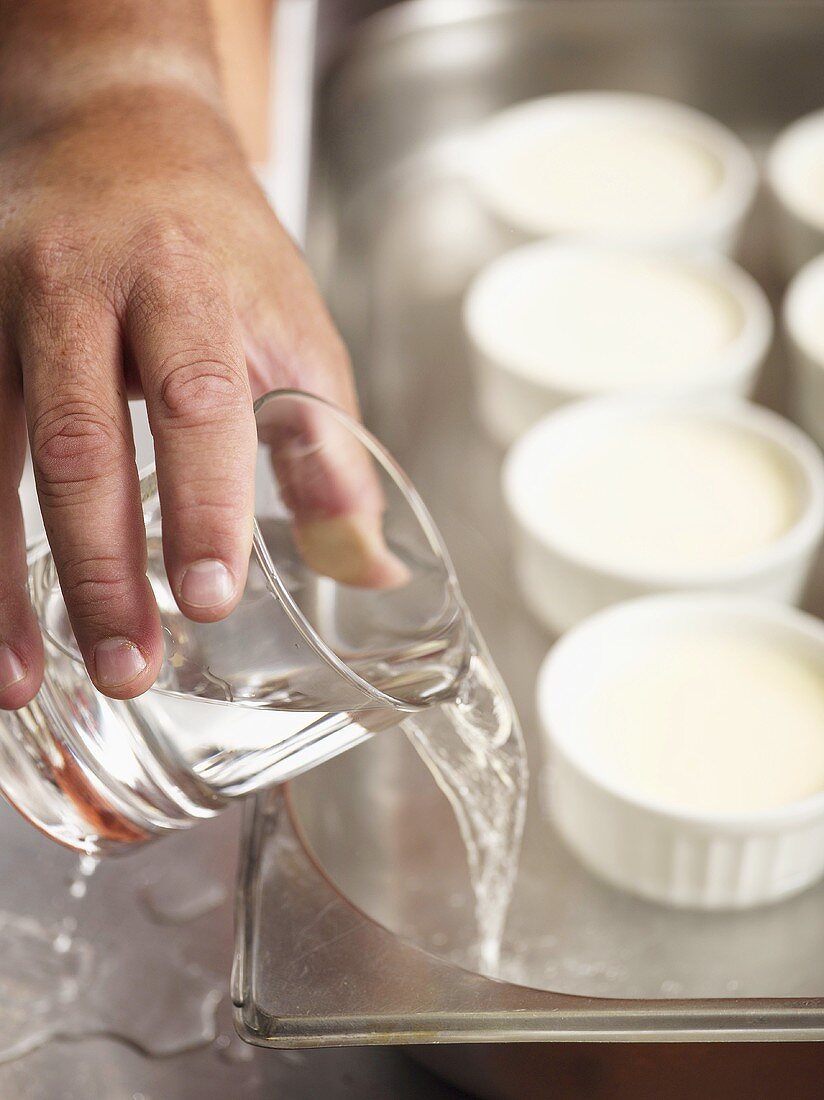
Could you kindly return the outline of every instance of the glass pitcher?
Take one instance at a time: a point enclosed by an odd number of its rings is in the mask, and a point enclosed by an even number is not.
[[[281,389],[259,399],[255,406],[258,435],[254,537],[248,578],[240,603],[222,623],[192,623],[180,613],[166,579],[161,546],[162,519],[153,470],[142,475],[141,486],[148,547],[148,575],[160,610],[166,654],[156,686],[135,700],[114,701],[95,691],[74,641],[48,545],[41,543],[29,552],[29,585],[45,639],[46,665],[43,686],[31,705],[0,715],[0,789],[9,802],[44,833],[70,848],[97,855],[124,849],[216,814],[232,799],[294,776],[393,725],[406,713],[453,698],[469,663],[468,620],[450,560],[429,514],[408,479],[385,450],[363,427],[317,397]],[[343,518],[358,513],[380,566],[375,576],[357,575],[365,557],[352,552],[351,541],[319,540],[317,523]]]

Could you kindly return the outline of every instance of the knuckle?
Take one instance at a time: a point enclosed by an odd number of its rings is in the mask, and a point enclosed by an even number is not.
[[[178,212],[161,212],[154,213],[143,222],[140,233],[141,241],[151,249],[152,253],[162,259],[167,256],[173,258],[180,256],[187,257],[197,250],[202,241],[202,234],[198,230],[195,222]]]
[[[79,614],[87,623],[110,617],[113,606],[127,601],[130,591],[130,578],[124,572],[122,557],[99,555],[90,555],[61,563],[60,570],[61,587],[75,614]]]
[[[134,241],[134,255],[139,265],[141,259],[147,260],[144,280],[151,286],[162,280],[183,276],[188,279],[196,272],[207,267],[208,243],[193,223],[178,215],[155,214],[144,222]]]
[[[208,533],[211,538],[218,537],[233,541],[237,538],[240,522],[244,514],[246,495],[243,486],[222,478],[201,479],[178,486],[175,500],[167,510],[171,515],[174,525]]]
[[[93,482],[108,474],[110,468],[107,463],[123,440],[122,434],[110,416],[97,405],[86,398],[57,400],[33,421],[30,434],[33,460],[42,483],[55,489],[65,488]]]
[[[245,532],[249,529],[249,486],[241,477],[204,476],[190,477],[177,484],[171,500],[166,502],[164,515],[167,529],[177,533],[177,537],[183,540],[196,557],[221,555],[242,543]]]
[[[204,356],[202,352],[190,351],[176,354],[165,361],[161,369],[160,399],[167,417],[173,421],[179,420],[194,426],[213,421],[215,417],[242,411],[246,405],[251,409],[248,381],[234,365],[220,358]]]
[[[22,286],[26,294],[37,299],[49,298],[62,295],[67,283],[67,275],[83,252],[83,246],[76,231],[68,226],[56,223],[33,233],[17,250],[16,262]]]
[[[214,268],[208,255],[202,253],[158,259],[151,254],[149,264],[144,261],[131,279],[127,293],[129,319],[139,332],[190,331],[199,333],[205,347],[209,340],[218,341],[225,330],[226,320],[233,314],[224,282]]]

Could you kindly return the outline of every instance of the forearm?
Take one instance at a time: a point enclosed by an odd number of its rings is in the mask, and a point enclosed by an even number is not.
[[[151,85],[175,86],[223,111],[222,97],[207,0],[0,0],[0,133],[6,140],[52,124],[85,102],[112,91]]]
[[[266,163],[269,155],[269,127],[270,69],[272,58],[272,25],[275,6],[272,0],[210,0],[223,86],[229,113],[250,162],[256,164]]]

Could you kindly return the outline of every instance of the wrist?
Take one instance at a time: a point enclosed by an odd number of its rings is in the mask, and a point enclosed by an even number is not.
[[[34,89],[23,84],[15,89],[13,96],[0,94],[0,131],[7,140],[23,139],[44,128],[49,129],[83,113],[86,108],[107,99],[137,98],[149,93],[152,99],[194,99],[223,118],[227,117],[220,84],[209,66],[184,54],[141,47],[94,59],[93,64],[85,64],[83,58],[69,59]]]
[[[25,136],[81,110],[85,102],[130,89],[137,95],[142,87],[168,87],[199,98],[219,112],[225,111],[206,0],[49,0],[0,0],[0,131],[4,137]]]

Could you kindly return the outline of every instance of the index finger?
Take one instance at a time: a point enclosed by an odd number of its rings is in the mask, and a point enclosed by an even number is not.
[[[127,305],[127,336],[142,382],[156,453],[156,474],[162,514],[163,551],[167,575],[177,603],[186,616],[201,623],[222,620],[236,605],[244,588],[251,547],[255,451],[255,431],[251,395],[238,325],[227,294],[218,277],[194,259],[154,257],[154,270],[147,274]]]

